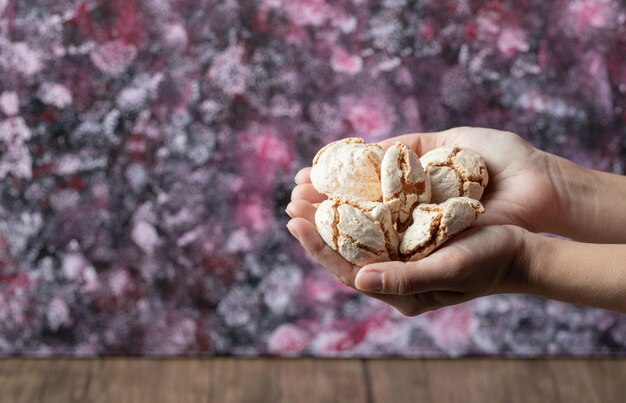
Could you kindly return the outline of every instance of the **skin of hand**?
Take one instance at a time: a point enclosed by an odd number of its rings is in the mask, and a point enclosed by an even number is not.
[[[501,293],[524,293],[567,302],[608,309],[626,313],[626,291],[623,286],[626,282],[626,245],[601,245],[553,239],[531,233],[519,227],[504,225],[475,227],[458,235],[430,255],[416,262],[391,262],[371,264],[361,268],[348,262],[321,239],[314,225],[315,207],[303,200],[293,203],[292,213],[299,216],[289,221],[288,228],[308,252],[323,266],[338,277],[343,283],[392,306],[405,315],[412,316],[443,307],[453,305],[486,295]]]
[[[548,249],[543,243],[553,245],[552,241],[519,228],[523,227],[533,232],[551,232],[582,240],[592,240],[596,242],[618,242],[626,240],[626,208],[617,220],[604,210],[615,212],[614,204],[626,198],[626,181],[618,176],[585,169],[571,162],[536,149],[515,134],[496,130],[463,127],[437,133],[411,134],[386,140],[380,144],[385,149],[396,141],[407,143],[419,156],[439,146],[457,146],[474,150],[484,157],[490,174],[490,182],[482,198],[486,211],[475,224],[476,228],[459,235],[429,256],[417,262],[392,262],[370,265],[360,268],[348,262],[323,242],[315,227],[314,218],[316,205],[325,199],[310,183],[310,168],[303,169],[296,176],[296,183],[287,212],[293,219],[287,224],[290,231],[316,260],[343,282],[390,304],[406,315],[414,315],[444,306],[456,304],[484,295],[503,292],[520,292],[621,310],[619,290],[610,291],[614,298],[609,301],[598,299],[600,292],[575,295],[564,294],[553,276],[545,275],[538,270],[551,270],[545,262],[554,261],[560,250],[567,249],[570,243]],[[581,268],[578,279],[569,279],[573,289],[584,291],[577,281],[586,276]],[[598,252],[585,247],[586,254],[580,261],[587,261]],[[567,270],[556,270],[562,276],[567,277]],[[603,190],[603,197],[597,197],[597,190]],[[613,270],[614,278],[622,272]]]
[[[551,238],[527,232],[519,253],[516,265],[520,279],[521,292],[572,303],[602,308],[626,313],[626,245],[583,243]]]
[[[401,141],[408,145],[420,156],[435,148],[443,146],[457,146],[474,150],[484,158],[490,175],[490,181],[481,200],[487,211],[479,217],[475,225],[515,224],[532,232],[547,232],[561,235],[581,241],[600,243],[626,243],[626,209],[615,209],[626,200],[626,177],[587,169],[567,160],[535,148],[513,133],[483,128],[460,127],[436,133],[408,134],[388,139],[379,144],[385,149],[397,141]],[[297,184],[292,193],[292,201],[305,200],[315,205],[327,197],[318,193],[310,182],[310,166],[299,171],[295,179]]]
[[[321,239],[314,224],[315,207],[307,202],[301,200],[292,203],[292,214],[297,217],[290,221],[288,228],[311,256],[346,285],[354,287],[369,296],[384,301],[405,315],[413,316],[442,307],[457,304],[479,297],[496,293],[517,292],[524,282],[521,276],[524,272],[517,267],[525,231],[516,226],[484,226],[470,230],[458,235],[430,255],[416,262],[401,262],[397,261],[367,265],[361,268],[348,262]]]
[[[476,225],[511,224],[520,226],[535,232],[548,230],[547,224],[560,208],[554,184],[546,173],[550,168],[550,155],[534,148],[518,136],[512,133],[488,129],[460,127],[437,133],[409,134],[392,138],[379,143],[384,149],[401,140],[420,156],[435,148],[444,146],[468,148],[477,152],[485,159],[491,181],[486,189],[481,201],[486,206],[486,212],[480,216]],[[305,200],[311,203],[319,203],[327,197],[318,193],[310,182],[310,166],[301,170],[296,176],[296,186],[292,193],[292,201]]]

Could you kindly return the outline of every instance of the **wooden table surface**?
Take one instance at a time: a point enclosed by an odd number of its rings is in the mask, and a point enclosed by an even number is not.
[[[626,402],[626,360],[512,360],[490,359],[434,360],[325,360],[303,359],[285,360],[263,359],[157,359],[112,358],[79,360],[63,359],[0,359],[0,402],[22,403],[47,402],[224,402],[447,402],[555,402],[616,403]]]

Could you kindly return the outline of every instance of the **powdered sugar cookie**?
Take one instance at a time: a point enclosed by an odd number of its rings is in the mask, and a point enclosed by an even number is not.
[[[311,181],[317,191],[328,196],[335,195],[341,195],[357,197],[372,201],[382,201],[380,172],[384,152],[380,146],[373,144],[365,144],[362,138],[347,138],[329,144],[322,148],[314,158],[311,173]]]
[[[441,203],[451,198],[465,196],[479,201],[488,182],[488,172],[483,158],[475,152],[467,149],[445,147],[441,147],[432,150],[422,156],[420,161],[430,180],[432,193],[431,198],[431,203]]]

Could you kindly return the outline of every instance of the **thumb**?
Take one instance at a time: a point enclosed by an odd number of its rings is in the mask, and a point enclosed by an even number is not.
[[[414,262],[402,262],[396,261],[366,265],[359,270],[354,283],[356,288],[361,291],[383,294],[406,295],[434,291],[448,290],[452,291],[457,290],[453,286],[457,271],[454,265],[445,264],[439,259],[432,259],[428,257]]]

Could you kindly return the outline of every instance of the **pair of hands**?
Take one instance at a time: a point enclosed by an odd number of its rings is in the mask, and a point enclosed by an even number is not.
[[[415,262],[391,262],[371,264],[361,268],[347,261],[324,242],[317,231],[314,218],[317,205],[326,198],[315,190],[310,180],[310,167],[302,169],[295,177],[296,185],[286,211],[293,218],[286,226],[313,258],[347,285],[355,288],[367,295],[385,301],[407,316],[414,316],[430,310],[467,301],[485,295],[504,292],[524,292],[525,272],[523,262],[526,231],[549,231],[560,208],[558,185],[551,179],[555,157],[531,146],[520,137],[512,133],[488,129],[462,127],[435,133],[409,134],[386,140],[380,143],[384,150],[398,140],[408,145],[420,156],[432,149],[443,146],[457,146],[474,150],[485,159],[491,180],[481,200],[487,211],[478,218],[473,228],[455,237],[429,256]]]

